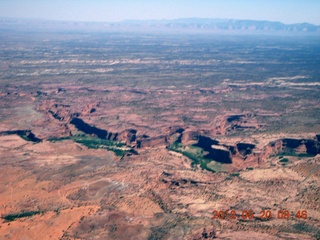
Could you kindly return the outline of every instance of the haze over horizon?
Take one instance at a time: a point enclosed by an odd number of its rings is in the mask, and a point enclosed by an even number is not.
[[[287,0],[279,1],[275,0],[265,1],[241,0],[230,0],[226,2],[214,0],[212,1],[198,0],[154,1],[140,0],[134,1],[124,0],[120,1],[110,0],[105,1],[101,0],[88,1],[84,0],[73,1],[73,0],[66,1],[60,0],[53,1],[45,0],[32,0],[28,1],[18,0],[2,0],[0,3],[0,17],[41,19],[50,20],[75,21],[106,22],[116,22],[129,19],[142,20],[157,20],[168,19],[191,18],[213,18],[232,19],[255,20],[278,21],[287,24],[300,23],[307,22],[313,24],[320,25],[320,1],[314,0]]]

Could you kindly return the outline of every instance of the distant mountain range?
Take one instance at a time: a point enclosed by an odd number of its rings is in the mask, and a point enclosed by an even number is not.
[[[145,27],[157,29],[157,28],[161,29],[168,28],[166,29],[185,30],[215,31],[222,32],[220,31],[237,32],[286,32],[299,33],[297,32],[306,33],[320,33],[320,26],[313,25],[308,23],[286,24],[279,22],[249,20],[216,19],[186,18],[188,19],[164,20],[149,20],[151,21],[143,20],[142,21],[136,20],[127,20],[116,24],[120,25],[140,27]]]
[[[73,22],[61,21],[39,20],[14,19],[0,18],[0,29],[11,27],[38,28],[55,28],[68,29],[72,28],[76,29],[101,30],[138,31],[181,32],[201,32],[234,33],[283,33],[320,34],[320,26],[315,25],[308,23],[286,24],[279,22],[266,21],[248,20],[219,19],[193,18],[189,18],[170,20],[127,20],[119,22]]]

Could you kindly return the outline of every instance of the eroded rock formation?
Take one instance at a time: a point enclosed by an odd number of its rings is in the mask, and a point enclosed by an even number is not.
[[[186,144],[187,144],[191,141],[194,141],[199,139],[199,132],[194,130],[187,130],[186,132],[185,130],[181,136],[181,143]]]
[[[234,132],[238,129],[248,130],[253,129],[258,129],[262,127],[262,125],[258,123],[255,117],[255,114],[251,113],[246,113],[248,114],[235,114],[223,116],[219,116],[213,120],[213,125],[216,127],[212,130],[212,134],[217,135],[228,135]]]
[[[137,139],[137,148],[154,147],[163,145],[161,146],[163,146],[167,144],[168,143],[167,138],[166,136],[162,135],[160,136],[149,138]]]
[[[136,136],[137,130],[133,129],[128,129],[118,134],[116,132],[115,136],[116,134],[117,136],[116,140],[120,141],[125,142],[128,144],[134,142],[135,142],[137,137]]]
[[[289,154],[305,154],[316,155],[320,153],[320,144],[319,140],[318,135],[313,139],[295,139],[289,138],[279,139],[275,141],[270,142],[268,145],[263,148],[259,157],[260,161],[262,161],[266,159],[272,155],[275,155],[283,152]]]
[[[75,126],[79,130],[87,134],[97,136],[98,138],[116,141],[120,141],[139,149],[151,147],[164,146],[174,143],[179,143],[185,145],[194,146],[202,148],[204,153],[203,157],[215,161],[225,164],[233,164],[236,160],[238,168],[243,162],[243,166],[250,164],[256,165],[262,163],[269,157],[280,153],[299,154],[308,154],[315,155],[320,153],[320,134],[316,135],[315,139],[300,139],[286,138],[273,141],[264,147],[257,148],[255,144],[246,142],[238,142],[225,144],[208,136],[215,136],[232,134],[237,129],[258,129],[263,126],[257,122],[255,113],[232,114],[220,116],[214,119],[212,129],[197,129],[193,127],[177,125],[161,128],[161,134],[149,136],[145,135],[139,135],[137,129],[126,129],[118,132],[100,128],[91,125],[85,122],[81,116],[89,115],[94,113],[100,105],[99,103],[89,103],[84,108],[78,112],[71,111],[71,107],[66,104],[62,104],[48,100],[37,106],[37,110],[45,113],[52,119],[60,124],[64,125],[60,135],[72,135],[72,131],[69,129],[70,124]]]

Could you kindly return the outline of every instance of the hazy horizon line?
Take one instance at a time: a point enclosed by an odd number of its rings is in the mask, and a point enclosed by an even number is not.
[[[306,24],[309,24],[315,26],[319,26],[320,28],[320,25],[308,22],[285,23],[279,20],[263,20],[251,19],[245,18],[247,19],[237,18],[212,18],[190,17],[174,18],[152,19],[140,19],[130,18],[117,21],[102,21],[70,20],[61,20],[45,18],[40,18],[18,17],[10,17],[0,16],[0,19],[16,20],[35,21],[35,20],[40,21],[60,22],[64,22],[93,23],[119,23],[131,21],[144,22],[150,22],[154,21],[155,22],[166,21],[187,20],[218,20],[225,21],[229,20],[242,21],[246,21],[265,22],[276,23],[280,23],[284,25]]]

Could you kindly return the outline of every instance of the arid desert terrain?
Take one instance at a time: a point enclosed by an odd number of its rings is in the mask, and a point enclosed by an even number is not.
[[[0,41],[0,239],[214,239],[320,239],[320,39],[316,36],[223,35],[197,34],[126,33],[71,30],[2,30]]]

